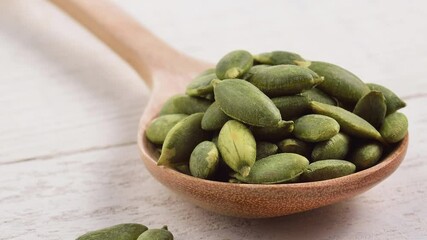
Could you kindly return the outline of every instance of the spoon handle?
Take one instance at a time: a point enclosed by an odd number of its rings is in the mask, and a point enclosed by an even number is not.
[[[179,53],[142,26],[135,20],[119,8],[107,0],[98,0],[94,1],[82,0],[50,0],[55,4],[84,26],[106,44],[122,58],[130,64],[151,88],[153,75],[158,71],[168,71],[172,73],[177,72],[179,67],[174,64],[170,64],[171,62],[176,63],[192,61],[190,58]]]

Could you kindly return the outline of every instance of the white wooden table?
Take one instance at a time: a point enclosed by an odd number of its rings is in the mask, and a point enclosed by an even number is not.
[[[87,231],[123,222],[139,222],[151,227],[160,227],[166,223],[177,239],[210,239],[214,240],[241,239],[427,239],[427,106],[427,5],[425,1],[243,1],[165,1],[115,1],[155,33],[178,49],[198,58],[214,62],[228,51],[243,48],[255,53],[279,49],[294,51],[309,59],[329,61],[346,67],[368,82],[375,82],[388,86],[405,99],[409,107],[403,110],[410,120],[410,145],[406,159],[392,176],[368,192],[345,202],[312,211],[279,218],[255,220],[239,219],[213,214],[188,203],[155,181],[146,170],[139,158],[135,140],[138,120],[150,94],[148,89],[132,69],[90,34],[45,0],[1,0],[0,5],[0,239],[73,239]]]

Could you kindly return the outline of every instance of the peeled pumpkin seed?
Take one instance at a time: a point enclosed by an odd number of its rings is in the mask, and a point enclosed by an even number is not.
[[[312,109],[315,113],[325,115],[334,118],[340,125],[342,131],[350,135],[362,138],[366,138],[375,139],[381,142],[384,142],[384,140],[379,132],[370,124],[365,120],[358,116],[353,113],[339,107],[329,105],[313,101],[310,103]]]
[[[183,114],[172,114],[168,115],[165,115],[155,118],[149,125],[146,130],[146,136],[152,143],[157,144],[163,144],[167,134],[172,127],[174,126],[181,120],[188,116],[189,115]]]
[[[211,104],[211,102],[207,100],[189,96],[185,95],[175,95],[166,101],[163,106],[159,114],[159,115],[176,114],[187,114],[189,115],[195,113],[201,112],[205,112],[207,109]]]
[[[331,138],[337,134],[340,130],[340,126],[336,120],[330,117],[318,114],[311,114],[300,117],[296,120],[294,129],[293,133],[295,137],[301,140],[308,142],[319,142],[327,140]]]
[[[150,229],[141,234],[137,239],[138,240],[173,240],[174,238],[173,234],[169,231],[168,230],[167,226],[165,226],[160,229]]]
[[[304,90],[310,89],[318,84],[324,80],[314,72],[309,69],[293,65],[278,65],[261,69],[254,74],[248,81],[254,85],[260,90],[269,96],[273,97],[277,96],[290,95],[300,93]]]
[[[290,96],[286,96],[273,98],[271,99],[276,106],[279,110],[282,117],[282,119],[290,120],[301,116],[308,113],[311,109],[309,104],[309,100],[305,97],[300,95],[294,95]]]
[[[268,142],[262,142],[262,141],[256,143],[256,159],[258,160],[269,156],[277,153],[278,149],[278,147],[276,144]]]
[[[285,153],[295,153],[303,156],[307,158],[310,156],[312,148],[310,144],[300,140],[291,138],[287,138],[277,143],[280,152]]]
[[[190,96],[199,97],[204,97],[209,94],[213,94],[213,86],[211,83],[213,79],[217,79],[217,77],[215,73],[210,74],[204,75],[200,77],[196,77],[187,87],[186,90],[186,94]]]
[[[350,146],[350,138],[346,135],[342,133],[339,133],[334,136],[328,140],[321,142],[320,142],[315,145],[311,154],[311,159],[314,161],[329,159],[344,159],[346,156],[349,150]]]
[[[365,84],[372,90],[379,91],[384,95],[386,104],[387,106],[387,111],[386,115],[388,115],[396,111],[401,108],[405,107],[406,103],[401,99],[393,92],[389,89],[381,85],[372,83],[367,83],[369,84]]]
[[[280,127],[287,124],[281,117],[280,112],[269,97],[268,97],[253,85],[246,81],[240,80],[227,79],[220,81],[214,81],[214,88],[215,98],[223,112],[232,118],[253,126],[268,127]]]
[[[380,132],[385,141],[389,143],[394,143],[398,142],[403,139],[406,135],[408,130],[408,121],[406,117],[403,113],[398,112],[394,112],[385,117],[384,123],[382,125],[380,129]]]
[[[370,142],[372,143],[367,143],[361,144],[358,146],[356,146],[349,158],[350,161],[356,166],[357,170],[361,170],[366,169],[375,165],[380,159],[382,155],[383,149],[382,145],[377,142]]]
[[[250,68],[248,72],[245,73],[242,77],[242,79],[247,80],[251,78],[255,73],[262,69],[270,66],[271,65],[267,65],[261,64],[263,65],[256,65]]]
[[[336,178],[348,175],[354,173],[357,167],[352,163],[348,161],[342,160],[328,159],[330,160],[322,160],[311,163],[301,177],[305,181],[318,181]]]
[[[371,91],[360,99],[357,103],[353,111],[353,113],[359,116],[364,119],[377,129],[381,126],[384,120],[386,113],[387,109],[384,96],[381,92],[377,91]]]
[[[94,231],[89,232],[77,238],[77,240],[134,240],[138,238],[142,233],[147,231],[148,228],[144,225],[131,223],[125,223]]]
[[[243,124],[235,120],[229,120],[222,128],[219,134],[218,141],[218,148],[223,160],[230,168],[239,173],[243,176],[247,176],[256,159],[256,143],[254,138],[252,134],[248,128]]]
[[[258,63],[263,64],[274,65],[287,64],[296,65],[296,61],[304,61],[304,59],[299,55],[295,53],[284,51],[271,51],[273,52],[269,52],[258,54],[253,56],[255,62]]]
[[[369,92],[369,89],[357,76],[345,69],[336,65],[329,63],[317,61],[310,62],[304,62],[299,65],[305,66],[317,73],[320,76],[324,77],[324,81],[317,86],[319,89],[343,102],[355,103],[362,97]]]
[[[315,101],[331,105],[337,105],[337,101],[329,96],[327,94],[316,88],[311,88],[311,89],[303,91],[300,95],[304,96],[305,97],[310,101]]]
[[[217,169],[219,161],[219,153],[215,143],[208,141],[203,141],[196,146],[192,152],[189,163],[189,168],[192,176],[204,179],[210,179],[215,173]]]
[[[260,184],[265,184],[282,183],[291,181],[303,173],[309,164],[309,161],[304,157],[300,155],[292,153],[279,153],[256,161],[252,168],[248,176],[242,176],[239,174],[235,174],[234,177],[242,182]]]
[[[279,127],[251,127],[251,130],[256,139],[264,141],[268,141],[275,142],[285,138],[289,137],[293,131],[294,127],[294,122],[292,121],[287,121],[283,126]]]
[[[252,67],[253,63],[253,59],[252,55],[248,52],[244,50],[237,50],[231,52],[226,55],[217,63],[216,68],[216,74],[219,79],[231,79],[238,78],[244,75]]]
[[[223,112],[220,108],[218,102],[214,102],[206,111],[204,115],[201,123],[202,129],[207,130],[220,130],[225,123],[229,120],[230,120],[230,117]]]
[[[179,122],[170,130],[165,139],[160,157],[157,163],[159,165],[172,166],[179,163],[188,162],[191,154],[196,145],[203,141],[208,139],[210,134],[201,128],[201,121],[203,117],[203,113],[195,113],[185,118]]]
[[[207,75],[211,74],[216,72],[216,69],[214,68],[211,68],[207,69],[203,71],[194,78],[197,78]]]

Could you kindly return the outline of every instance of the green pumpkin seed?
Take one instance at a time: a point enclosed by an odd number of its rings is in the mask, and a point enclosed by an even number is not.
[[[364,119],[377,129],[381,126],[384,120],[386,113],[387,109],[384,96],[381,92],[377,91],[371,91],[360,99],[357,103],[353,111],[357,115]]]
[[[196,145],[205,140],[209,139],[209,133],[205,131],[201,128],[201,121],[203,117],[203,113],[195,113],[185,118],[179,122],[171,129],[167,135],[162,148],[162,152],[158,161],[158,165],[172,166],[179,163],[188,162],[191,154]]]
[[[406,117],[403,113],[398,112],[394,112],[385,117],[384,123],[383,124],[380,129],[380,132],[385,141],[389,143],[395,143],[400,141],[406,136],[408,129],[408,121]]]
[[[279,127],[251,127],[251,130],[254,135],[258,140],[276,142],[282,139],[286,138],[290,136],[294,128],[294,122],[292,121],[287,121],[283,126]]]
[[[355,148],[349,158],[350,161],[354,163],[357,169],[357,170],[361,170],[366,169],[375,165],[380,159],[382,155],[383,149],[382,145],[377,142],[370,142],[372,143],[368,143],[362,144],[356,147]]]
[[[231,52],[226,55],[217,63],[216,68],[216,74],[219,79],[231,79],[238,78],[244,75],[252,67],[253,63],[253,59],[252,55],[248,52],[243,50],[237,50]]]
[[[185,95],[175,95],[165,102],[159,114],[159,115],[176,114],[185,114],[189,115],[195,113],[201,112],[205,112],[211,104],[211,102],[207,100],[193,97]]]
[[[314,147],[312,152],[311,155],[312,160],[315,161],[329,159],[344,159],[346,156],[349,150],[350,146],[350,138],[346,135],[342,133],[339,133],[327,141],[317,143]]]
[[[251,67],[248,72],[245,73],[242,77],[242,79],[247,80],[251,78],[254,74],[260,70],[270,66],[271,65],[258,65]]]
[[[268,127],[280,127],[288,123],[281,119],[280,112],[269,97],[268,97],[253,85],[246,81],[240,80],[226,79],[228,80],[214,81],[214,90],[216,102],[219,104],[222,111],[229,116],[240,121],[253,126]]]
[[[215,73],[211,73],[213,74],[204,75],[200,77],[196,77],[187,87],[186,92],[187,95],[197,97],[204,97],[208,95],[213,93],[213,86],[211,83],[213,79],[217,79],[217,77]]]
[[[174,169],[181,173],[188,175],[192,175],[190,171],[189,163],[185,162],[181,163],[174,164]]]
[[[190,171],[192,176],[204,179],[210,179],[215,173],[218,167],[219,159],[219,153],[215,143],[208,141],[204,141],[197,145],[193,151],[190,158],[189,165]]]
[[[215,101],[206,111],[201,123],[202,129],[207,130],[220,130],[225,123],[229,120],[230,120],[230,117],[223,112],[220,108],[219,104]]]
[[[387,106],[387,111],[386,115],[388,115],[406,106],[406,103],[401,99],[393,92],[389,89],[381,85],[372,83],[367,83],[369,84],[365,84],[372,90],[379,91],[384,95],[386,104]]]
[[[330,63],[315,61],[310,62],[305,62],[300,64],[307,67],[315,72],[320,76],[324,77],[324,81],[317,86],[319,89],[343,102],[355,103],[362,97],[369,92],[369,89],[357,76],[345,69],[336,65]]]
[[[331,160],[323,160],[314,162],[309,165],[306,171],[302,174],[301,178],[305,181],[318,181],[336,178],[348,175],[354,173],[357,167],[352,163],[347,161],[341,160],[329,159]]]
[[[262,184],[285,183],[285,182],[294,181],[294,179],[304,172],[308,165],[309,165],[309,161],[304,157],[300,155],[292,153],[282,153],[280,154],[276,154],[256,161],[251,170],[248,176],[242,176],[239,174],[235,174],[234,177],[243,182],[249,183]]]
[[[311,109],[309,104],[309,100],[305,97],[300,95],[294,95],[292,96],[286,96],[274,98],[271,99],[276,106],[279,110],[282,117],[282,119],[288,119],[286,120],[294,119],[308,113]]]
[[[285,153],[295,153],[303,156],[307,158],[310,156],[312,148],[310,144],[300,140],[291,138],[288,138],[281,141],[277,144],[280,151],[280,152]]]
[[[138,238],[142,233],[147,231],[148,228],[144,225],[131,223],[125,223],[94,231],[89,232],[77,238],[77,240],[134,240]]]
[[[227,181],[230,183],[233,183],[238,184],[243,183],[243,182],[235,178],[231,178]]]
[[[309,69],[293,65],[276,65],[278,66],[273,66],[262,69],[256,72],[248,81],[254,85],[263,92],[267,95],[272,97],[277,96],[290,95],[300,93],[304,90],[310,89],[318,84],[324,80],[314,72]]]
[[[225,162],[230,168],[244,176],[247,176],[256,159],[256,143],[254,138],[250,130],[243,124],[235,120],[230,120],[223,126],[219,134],[218,141],[218,147],[221,154],[222,158]]]
[[[375,139],[381,142],[384,142],[384,140],[379,132],[370,124],[365,120],[358,116],[353,113],[339,107],[329,105],[313,101],[310,103],[312,109],[315,113],[325,115],[334,118],[340,125],[342,131],[350,135],[362,138],[368,138]]]
[[[268,52],[259,54],[253,56],[255,62],[263,64],[276,65],[285,64],[289,64],[296,65],[296,61],[304,61],[304,59],[299,55],[295,53],[284,51],[271,51],[273,52]]]
[[[167,226],[162,227],[164,228],[158,229],[150,229],[141,234],[137,239],[138,240],[173,240],[174,238],[173,234],[169,231],[168,230]]]
[[[295,125],[293,133],[295,137],[301,140],[309,142],[319,142],[327,140],[331,138],[337,134],[340,130],[340,126],[336,120],[330,117],[322,115],[316,114],[310,114],[299,118],[295,121]]]
[[[163,144],[167,134],[172,127],[174,126],[181,120],[188,116],[189,115],[183,114],[171,114],[169,115],[165,115],[155,118],[149,125],[146,130],[146,136],[150,142],[154,143],[155,144]]]
[[[268,142],[262,142],[262,141],[256,143],[256,159],[258,160],[269,156],[277,153],[278,149],[278,147],[276,144]]]
[[[214,68],[210,68],[208,69],[207,69],[202,72],[195,77],[196,78],[202,77],[203,76],[212,74],[216,72],[216,69]]]
[[[301,93],[301,95],[305,97],[310,101],[315,101],[331,105],[337,105],[337,101],[329,96],[327,94],[316,88],[311,88],[313,89],[306,90]]]

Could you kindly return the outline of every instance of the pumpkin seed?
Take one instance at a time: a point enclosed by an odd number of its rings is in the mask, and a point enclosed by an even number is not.
[[[369,143],[361,144],[354,149],[350,157],[349,158],[350,161],[354,163],[357,169],[357,170],[361,170],[374,166],[380,159],[382,155],[383,149],[382,145],[377,142],[371,142]]]
[[[279,153],[256,161],[252,168],[248,176],[243,176],[239,174],[235,174],[234,177],[239,180],[243,182],[249,183],[264,184],[283,183],[287,182],[292,181],[301,174],[303,173],[309,164],[309,161],[304,157],[300,155],[292,153]]]
[[[348,175],[355,172],[356,166],[352,163],[347,161],[341,160],[330,159],[328,160],[322,160],[311,163],[301,177],[305,181],[318,181],[336,178]]]
[[[408,129],[408,121],[406,117],[403,113],[398,112],[394,112],[385,117],[384,123],[383,124],[380,129],[380,132],[385,141],[389,143],[395,143],[400,141],[406,136]]]
[[[254,138],[252,134],[248,128],[243,124],[235,120],[229,120],[222,128],[219,134],[218,141],[218,147],[221,154],[222,158],[229,167],[243,176],[247,176],[256,159],[256,143]]]
[[[254,74],[260,70],[270,66],[271,65],[265,65],[261,64],[263,65],[256,65],[250,68],[248,72],[245,73],[242,77],[242,79],[247,80],[251,78]]]
[[[308,113],[311,109],[309,104],[309,100],[305,97],[300,95],[294,95],[292,96],[286,96],[274,98],[271,99],[276,106],[279,110],[282,117],[282,119],[288,119],[286,120],[294,119]]]
[[[198,144],[192,152],[189,163],[189,167],[191,175],[199,178],[208,179],[212,177],[215,173],[217,169],[219,161],[219,153],[215,143],[209,141],[205,141]]]
[[[271,51],[273,52],[268,52],[259,54],[253,56],[255,62],[257,63],[273,65],[288,64],[296,65],[296,61],[304,61],[304,59],[299,55],[295,53],[284,51]]]
[[[337,101],[328,95],[317,88],[313,88],[304,91],[300,94],[305,97],[310,101],[315,101],[331,105],[337,105]]]
[[[312,160],[315,161],[329,159],[344,159],[346,156],[349,150],[350,146],[350,138],[346,135],[343,133],[338,133],[330,139],[326,141],[317,143],[314,147],[312,152],[311,155]]]
[[[160,157],[157,163],[159,165],[172,166],[179,163],[188,162],[190,157],[191,153],[196,145],[205,140],[209,139],[209,133],[205,131],[201,128],[201,121],[203,117],[203,113],[195,113],[185,118],[179,122],[170,130],[165,139]]]
[[[146,136],[152,143],[157,144],[163,144],[167,134],[173,126],[174,126],[181,120],[188,116],[189,115],[183,114],[171,114],[169,115],[165,115],[155,118],[149,125],[146,130]]]
[[[173,240],[174,238],[173,234],[169,231],[168,230],[167,226],[165,226],[160,229],[150,229],[141,234],[137,239],[138,240]]]
[[[186,94],[190,96],[197,97],[204,97],[208,95],[213,93],[213,86],[211,83],[213,79],[217,79],[217,77],[215,73],[211,73],[213,74],[204,75],[200,77],[196,77],[187,87],[186,90]]]
[[[294,122],[292,121],[287,121],[283,126],[279,127],[251,127],[251,130],[253,134],[258,140],[275,142],[288,137],[292,135],[291,134],[294,128]]]
[[[290,95],[300,93],[304,90],[310,89],[318,84],[324,80],[314,72],[309,69],[293,65],[278,65],[261,69],[254,74],[248,81],[250,82],[267,95],[273,97],[277,96]]]
[[[387,111],[386,115],[388,115],[406,106],[406,103],[401,99],[393,92],[389,89],[381,85],[372,83],[367,83],[369,84],[365,84],[372,90],[379,91],[384,95],[386,104],[387,106]]]
[[[288,123],[281,119],[280,112],[269,97],[268,97],[253,85],[246,81],[228,79],[220,81],[214,81],[214,88],[215,98],[223,112],[232,118],[253,126],[268,127],[280,127]]]
[[[375,139],[381,142],[384,142],[384,140],[379,132],[370,124],[365,120],[358,116],[353,113],[339,107],[329,105],[313,101],[310,103],[312,109],[315,113],[325,115],[334,118],[340,125],[342,131],[350,135],[362,138],[368,138]]]
[[[175,95],[166,101],[161,110],[159,114],[159,115],[176,114],[185,114],[189,115],[195,113],[201,112],[205,112],[207,109],[211,104],[211,102],[207,100],[193,97],[185,95]]]
[[[201,123],[202,129],[207,130],[220,130],[225,123],[229,120],[230,120],[230,117],[223,112],[220,108],[218,102],[214,102],[206,111],[204,115]]]
[[[256,159],[258,160],[269,156],[277,153],[278,149],[278,147],[276,144],[268,142],[263,142],[261,141],[256,143]]]
[[[285,153],[295,153],[303,156],[307,158],[310,156],[312,148],[310,144],[300,140],[291,138],[288,138],[281,141],[277,144],[280,151],[280,152]]]
[[[89,232],[77,238],[77,240],[134,240],[138,238],[142,233],[147,231],[148,228],[144,225],[131,223],[124,223],[126,224],[121,224],[98,230]]]
[[[364,119],[377,129],[381,126],[384,120],[386,113],[387,109],[384,96],[381,92],[377,91],[371,91],[360,99],[357,103],[353,111],[357,115]]]
[[[299,118],[295,121],[295,125],[293,133],[295,137],[301,140],[309,142],[319,142],[327,140],[331,138],[337,134],[340,130],[340,126],[336,120],[330,117],[322,115],[316,114],[310,114]]]
[[[336,65],[329,63],[317,61],[310,62],[305,62],[300,64],[307,67],[315,72],[320,76],[324,77],[324,81],[317,86],[319,89],[343,102],[355,103],[362,97],[369,92],[369,89],[357,76],[345,69]]]
[[[237,50],[231,52],[226,55],[217,63],[216,68],[216,74],[219,79],[231,79],[238,78],[242,76],[252,67],[253,63],[253,59],[252,55],[248,52],[244,50]]]

